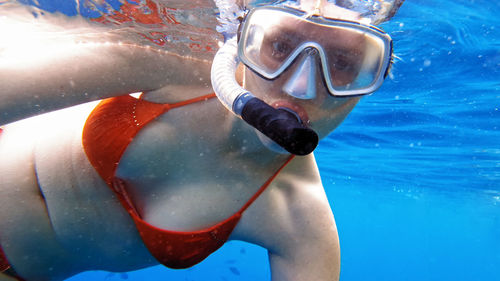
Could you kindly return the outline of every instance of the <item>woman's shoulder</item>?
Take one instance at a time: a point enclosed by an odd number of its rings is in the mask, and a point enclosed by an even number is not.
[[[243,216],[231,239],[248,240],[267,248],[271,248],[281,244],[279,240],[285,237],[291,238],[303,230],[317,224],[321,223],[320,217],[326,216],[330,216],[331,212],[329,208],[328,202],[313,155],[312,154],[304,157],[296,157],[282,170],[269,187],[249,208]],[[331,220],[326,220],[329,224]]]

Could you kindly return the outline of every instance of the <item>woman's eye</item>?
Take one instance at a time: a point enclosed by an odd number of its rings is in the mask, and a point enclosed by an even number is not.
[[[280,60],[285,58],[290,54],[291,50],[291,46],[285,42],[281,41],[276,41],[272,42],[272,57],[276,59],[280,59]]]
[[[354,52],[349,51],[345,52],[340,52],[340,51],[335,53],[329,58],[332,58],[333,67],[338,71],[344,71],[346,72],[357,71],[356,69],[358,68],[362,58],[361,54]]]
[[[347,57],[340,55],[338,55],[334,64],[336,70],[342,71],[348,69],[349,65],[350,67],[350,62]]]

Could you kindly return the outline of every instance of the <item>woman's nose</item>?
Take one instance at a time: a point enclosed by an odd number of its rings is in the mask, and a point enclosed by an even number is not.
[[[305,50],[304,54],[294,72],[290,77],[283,87],[283,91],[289,95],[299,99],[314,99],[316,96],[316,76],[317,66],[315,58],[317,54],[317,50],[312,48]]]

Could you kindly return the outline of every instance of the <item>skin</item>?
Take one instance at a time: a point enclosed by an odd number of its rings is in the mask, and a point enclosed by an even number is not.
[[[96,104],[85,104],[6,125],[0,139],[0,236],[0,242],[15,270],[27,280],[61,280],[84,270],[128,271],[155,265],[155,261],[143,244],[130,218],[90,164],[81,145],[81,134],[86,118]],[[128,192],[142,217],[148,222],[158,227],[171,230],[188,231],[210,226],[234,214],[284,162],[288,155],[272,152],[263,145],[252,128],[229,112],[216,99],[169,111],[148,125],[136,136],[124,154],[116,175],[126,181]],[[312,154],[304,157],[296,157],[276,178],[266,190],[245,212],[230,238],[260,245],[268,250],[273,280],[338,280],[340,269],[340,251],[336,225]],[[101,98],[135,90],[145,90],[145,99],[156,102],[174,102],[212,92],[209,82],[210,61],[167,55],[159,55],[158,64],[148,65],[151,76],[145,75],[117,91],[116,79],[125,77],[121,71],[109,72],[100,68],[94,75],[104,74],[107,79],[90,82],[86,76],[74,76],[75,85],[72,89],[75,93],[91,87],[102,90]],[[282,92],[282,88],[297,66],[293,65],[274,81],[265,80],[248,69],[243,69],[243,82],[246,88],[268,103],[285,103],[302,108],[307,114],[307,123],[323,138],[336,128],[353,108],[360,98],[336,98],[328,94],[320,75],[316,74],[316,97],[311,100],[298,100]],[[90,54],[93,60],[106,59],[127,64],[131,59],[130,71],[136,73],[147,69],[140,60],[134,62],[136,47],[110,46]],[[47,90],[67,80],[67,68],[59,69],[43,86]],[[0,86],[8,96],[13,95],[24,76],[19,72],[12,76],[12,84]],[[162,64],[175,65],[175,72],[169,72],[168,83],[161,82],[165,77],[156,74],[166,67]],[[37,113],[26,109],[9,120],[15,120]],[[2,109],[18,105],[20,100],[1,101]],[[75,64],[84,63],[85,59],[69,56],[69,60]],[[68,104],[79,104],[83,98],[72,99]],[[38,74],[37,70],[27,67],[26,71]],[[51,106],[42,106],[43,110],[52,110]],[[179,59],[187,64],[174,63]],[[198,70],[193,77],[193,66]],[[0,72],[1,81],[7,81]]]

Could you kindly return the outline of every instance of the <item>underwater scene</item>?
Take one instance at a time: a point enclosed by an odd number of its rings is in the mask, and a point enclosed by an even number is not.
[[[321,176],[338,228],[341,250],[341,281],[410,281],[425,280],[500,281],[500,16],[500,1],[476,0],[406,0],[392,20],[380,25],[393,39],[395,62],[387,79],[378,91],[363,98],[343,123],[330,135],[321,141],[315,153]],[[96,280],[249,281],[271,280],[266,250],[257,246],[232,240],[197,266],[182,271],[159,266],[131,272],[115,273],[100,271],[84,272],[68,279],[69,281]],[[177,13],[175,18],[164,14],[162,20],[181,20],[192,25],[192,36],[186,36],[178,29],[167,35],[149,31],[150,37],[143,36],[143,26],[127,26],[128,32],[136,30],[134,42],[175,49],[178,53],[197,52],[209,60],[215,53],[220,35],[210,28],[217,24],[214,17],[190,16]],[[125,23],[126,12],[117,0],[97,1],[29,0],[19,0],[23,5],[36,7],[48,13],[61,13],[73,17],[82,17],[106,24]],[[213,8],[199,4],[204,1],[184,1],[176,8],[190,10],[201,15],[213,14]],[[110,16],[106,9],[122,12]],[[129,3],[149,2],[128,0]],[[0,0],[0,5],[10,2]]]

